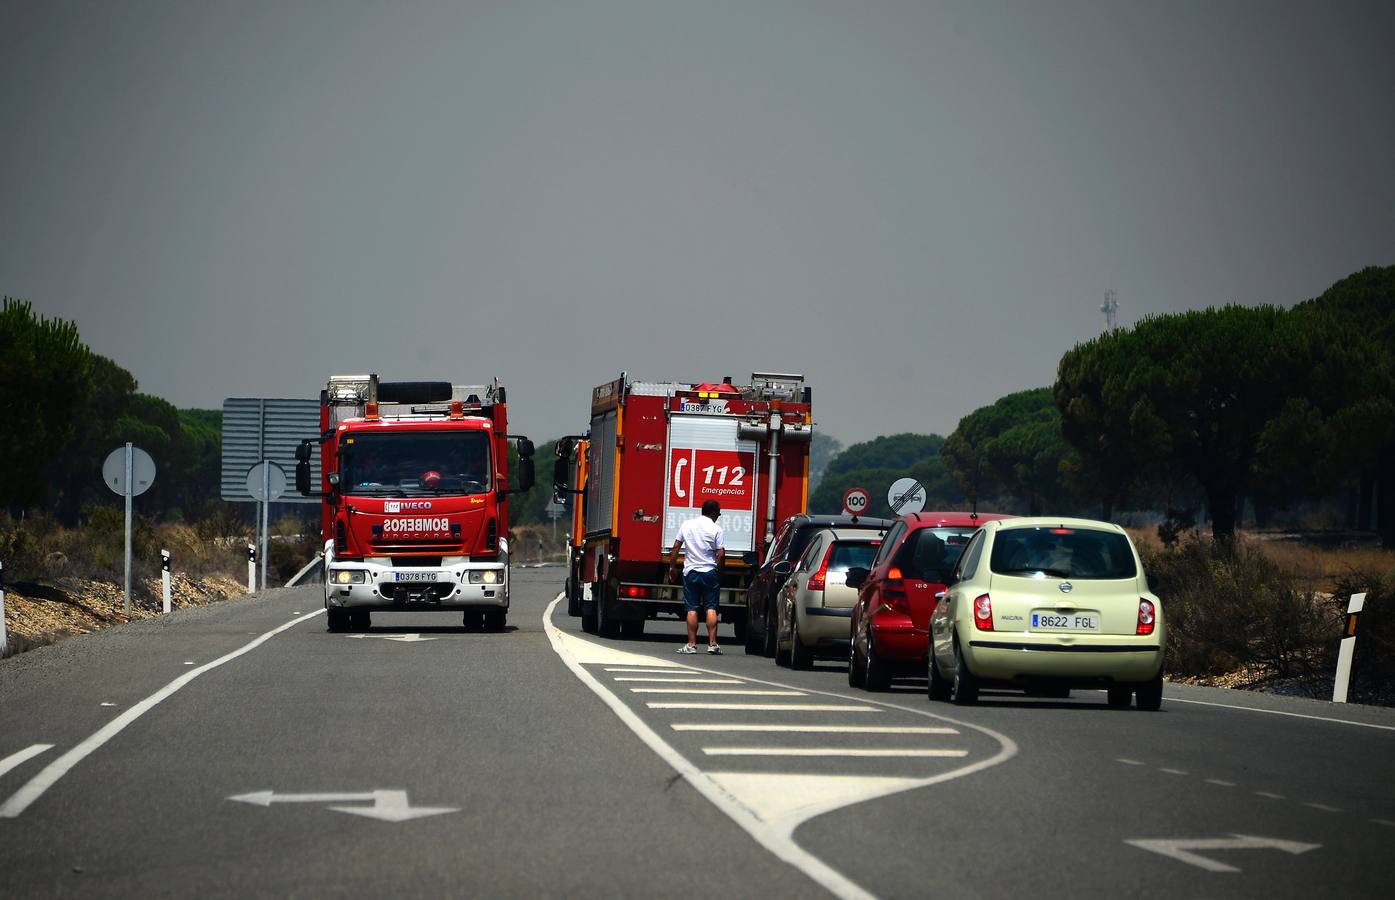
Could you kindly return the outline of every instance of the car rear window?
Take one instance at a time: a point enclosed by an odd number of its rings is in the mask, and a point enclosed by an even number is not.
[[[839,542],[834,545],[833,554],[829,561],[828,572],[845,572],[853,567],[870,568],[874,556],[879,546],[879,542]]]
[[[1054,527],[1002,529],[994,540],[990,561],[991,571],[998,574],[1058,577],[1062,578],[1112,580],[1136,577],[1137,571],[1131,546],[1126,536],[1117,532],[1080,528]]]
[[[903,571],[906,577],[939,581],[943,581],[954,568],[976,529],[975,527],[950,527],[946,526],[921,529],[913,533],[908,539],[897,560],[897,564]]]

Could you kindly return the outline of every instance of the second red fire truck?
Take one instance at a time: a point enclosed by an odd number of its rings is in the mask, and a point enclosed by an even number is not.
[[[632,381],[624,375],[593,389],[589,434],[560,440],[553,484],[559,495],[573,496],[574,510],[567,588],[569,613],[580,616],[585,631],[606,636],[642,634],[645,622],[661,615],[683,616],[682,587],[666,582],[670,551],[681,523],[697,515],[706,500],[718,500],[727,551],[721,590],[721,620],[732,623],[739,641],[745,636],[745,590],[780,521],[807,509],[809,452],[812,433],[811,392],[800,375],[754,373],[749,384]]]

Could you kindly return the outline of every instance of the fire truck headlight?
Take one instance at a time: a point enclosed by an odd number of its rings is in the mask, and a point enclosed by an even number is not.
[[[366,582],[366,573],[362,570],[337,569],[332,572],[332,582],[336,584],[361,584]]]
[[[469,582],[476,584],[498,584],[501,580],[501,576],[498,570],[489,569],[491,570],[477,570],[469,572]]]

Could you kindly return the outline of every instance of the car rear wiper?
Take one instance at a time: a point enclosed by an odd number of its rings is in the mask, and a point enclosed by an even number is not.
[[[999,574],[1015,574],[1026,573],[1030,574],[1041,573],[1048,576],[1058,578],[1066,578],[1070,576],[1069,572],[1062,570],[1050,568],[1032,567],[1027,568],[1019,568],[1007,570]]]

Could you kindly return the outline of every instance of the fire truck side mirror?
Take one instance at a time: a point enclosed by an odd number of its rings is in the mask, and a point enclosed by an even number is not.
[[[554,462],[553,483],[554,491],[564,491],[569,487],[570,465],[568,458],[559,458]]]
[[[518,465],[518,485],[513,489],[513,493],[524,493],[530,490],[534,484],[535,478],[535,469],[534,460],[530,457],[520,457]]]
[[[295,484],[297,491],[304,496],[308,496],[312,493],[311,480],[310,465],[308,461],[300,461],[296,463],[295,474]]]
[[[529,439],[520,437],[517,441],[517,451],[520,459],[528,459],[534,456],[535,448],[533,442]]]
[[[303,439],[297,446],[295,452],[295,456],[298,461],[304,463],[308,463],[311,459],[313,451],[312,442],[308,439]]]

